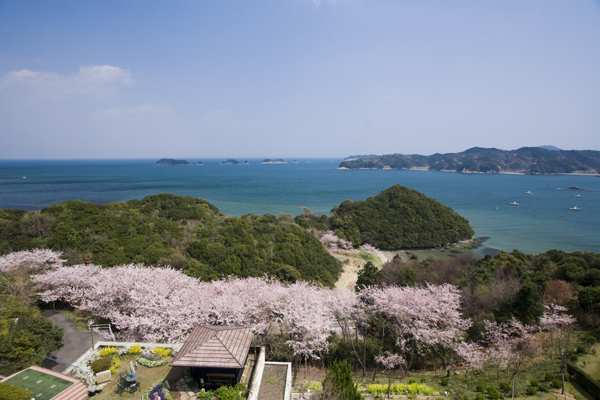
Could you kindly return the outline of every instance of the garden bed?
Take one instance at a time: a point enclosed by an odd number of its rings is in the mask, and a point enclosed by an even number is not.
[[[284,395],[286,382],[287,370],[288,369],[286,365],[265,364],[259,391],[259,396],[260,400],[284,400]]]

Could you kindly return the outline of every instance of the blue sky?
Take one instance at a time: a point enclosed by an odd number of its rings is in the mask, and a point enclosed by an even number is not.
[[[474,146],[509,149],[550,144],[566,149],[600,149],[600,1],[571,0],[435,1],[324,0],[228,1],[0,1],[0,159],[53,158],[264,157],[342,157],[353,154],[428,153],[461,151]]]

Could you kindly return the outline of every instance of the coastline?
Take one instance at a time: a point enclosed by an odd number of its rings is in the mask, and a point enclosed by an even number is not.
[[[578,171],[570,173],[555,173],[537,174],[533,174],[525,172],[511,171],[503,171],[490,173],[486,172],[476,171],[464,171],[458,172],[454,170],[432,170],[427,167],[418,167],[404,168],[394,169],[389,166],[385,166],[382,168],[356,168],[338,167],[334,169],[339,170],[345,170],[349,171],[354,170],[410,170],[414,171],[437,172],[444,172],[464,174],[481,174],[494,175],[498,174],[509,175],[561,175],[584,176],[589,176],[600,177],[600,173],[592,172],[594,173],[584,172]]]

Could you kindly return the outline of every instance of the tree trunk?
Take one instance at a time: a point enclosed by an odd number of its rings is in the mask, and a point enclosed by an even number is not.
[[[516,375],[513,375],[512,393],[512,400],[514,400],[515,391]]]

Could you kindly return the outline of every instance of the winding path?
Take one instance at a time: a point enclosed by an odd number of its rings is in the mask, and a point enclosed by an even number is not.
[[[71,364],[77,360],[84,353],[91,348],[91,336],[89,332],[82,332],[77,329],[72,321],[64,314],[58,311],[46,311],[41,314],[54,323],[53,324],[62,328],[64,332],[64,344],[62,348],[52,353],[55,358],[60,361]],[[69,366],[67,365],[46,360],[43,366],[57,372],[62,372]],[[98,337],[98,341],[103,338]]]

